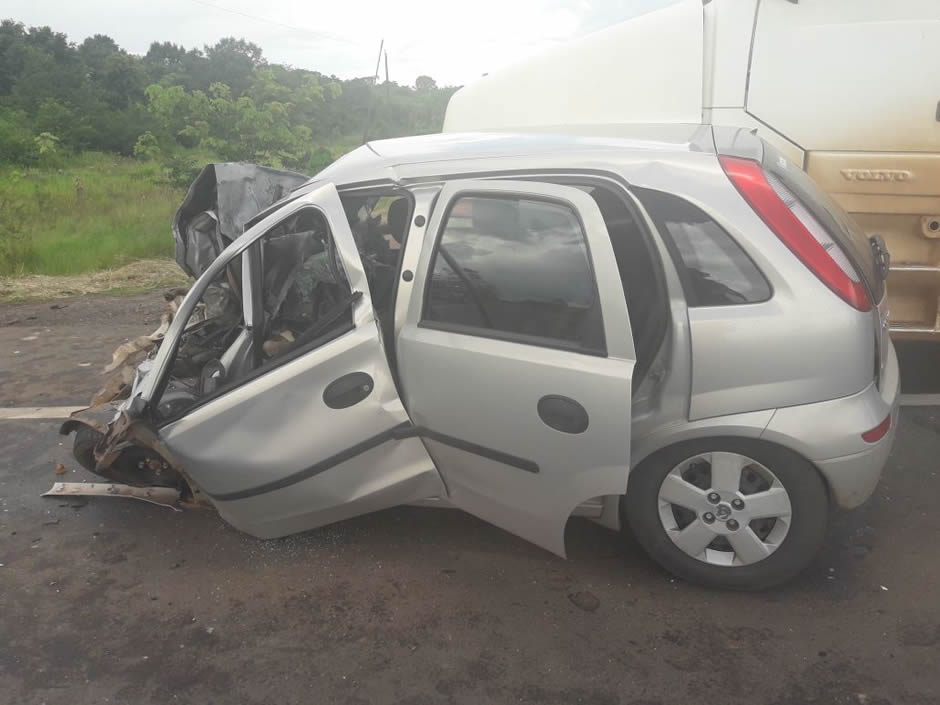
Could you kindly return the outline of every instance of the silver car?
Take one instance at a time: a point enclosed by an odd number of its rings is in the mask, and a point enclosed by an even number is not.
[[[78,413],[62,429],[76,432],[75,456],[98,473],[125,484],[174,486],[189,500],[211,503],[228,523],[256,537],[279,537],[407,502],[457,507],[563,557],[566,523],[571,516],[587,517],[617,531],[628,527],[653,558],[678,577],[713,586],[753,590],[779,584],[805,567],[823,542],[830,508],[854,508],[871,496],[893,442],[900,379],[884,306],[888,256],[878,238],[870,240],[804,173],[747,130],[676,125],[621,128],[616,136],[449,134],[371,142],[311,178],[245,165],[210,165],[193,185],[176,219],[177,260],[197,278],[118,404]]]

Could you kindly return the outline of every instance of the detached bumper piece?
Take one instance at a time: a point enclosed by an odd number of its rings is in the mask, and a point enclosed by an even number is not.
[[[175,511],[181,511],[179,506],[180,494],[179,490],[167,487],[135,487],[123,484],[111,483],[57,482],[46,492],[40,496],[89,496],[122,497],[140,500],[167,507]]]

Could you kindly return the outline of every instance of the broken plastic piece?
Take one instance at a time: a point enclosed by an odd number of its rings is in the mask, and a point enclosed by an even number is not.
[[[110,483],[56,482],[52,488],[41,496],[108,496],[132,498],[171,508],[175,511],[182,511],[177,505],[180,498],[180,492],[174,488],[154,486],[148,487],[135,487],[124,484]]]

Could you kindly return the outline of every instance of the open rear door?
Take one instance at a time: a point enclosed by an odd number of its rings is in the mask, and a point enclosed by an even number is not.
[[[609,236],[599,209],[588,193],[572,187],[529,182],[459,181],[444,186],[435,207],[413,284],[407,316],[397,341],[402,388],[408,410],[444,479],[450,501],[462,509],[560,555],[564,555],[564,528],[569,516],[578,504],[593,497],[625,492],[630,456],[631,382],[635,356],[626,303]]]

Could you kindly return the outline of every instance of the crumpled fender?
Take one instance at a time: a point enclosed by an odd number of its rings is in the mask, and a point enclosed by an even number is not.
[[[181,464],[152,427],[146,420],[132,416],[125,404],[111,403],[85,409],[75,412],[60,426],[59,433],[66,436],[85,425],[104,435],[95,447],[96,473],[107,476],[107,470],[127,447],[136,446],[151,449],[176,471],[182,474]]]
[[[163,458],[173,469],[182,474],[181,464],[148,422],[132,416],[127,409],[123,409],[116,420],[109,424],[105,436],[99,443],[95,451],[96,458],[99,468],[108,468],[128,445],[140,446],[151,449]]]
[[[127,476],[128,469],[114,464],[123,452],[130,448],[147,448],[161,457],[144,460],[143,472],[155,469],[151,463],[157,463],[164,473],[168,467],[177,473],[181,481],[174,487],[144,483],[103,485],[99,483],[57,483],[46,495],[95,494],[107,494],[111,496],[128,496],[170,506],[176,510],[178,502],[184,506],[212,506],[211,502],[183,470],[180,462],[159,437],[147,420],[134,416],[129,405],[111,403],[76,411],[60,426],[60,434],[67,435],[85,426],[103,434],[94,449],[96,465],[94,472],[108,480],[122,482],[121,475]]]
[[[66,436],[76,431],[83,426],[89,427],[103,434],[107,434],[109,423],[114,420],[119,412],[120,403],[114,402],[99,405],[83,409],[72,413],[66,421],[59,427],[59,433]]]

